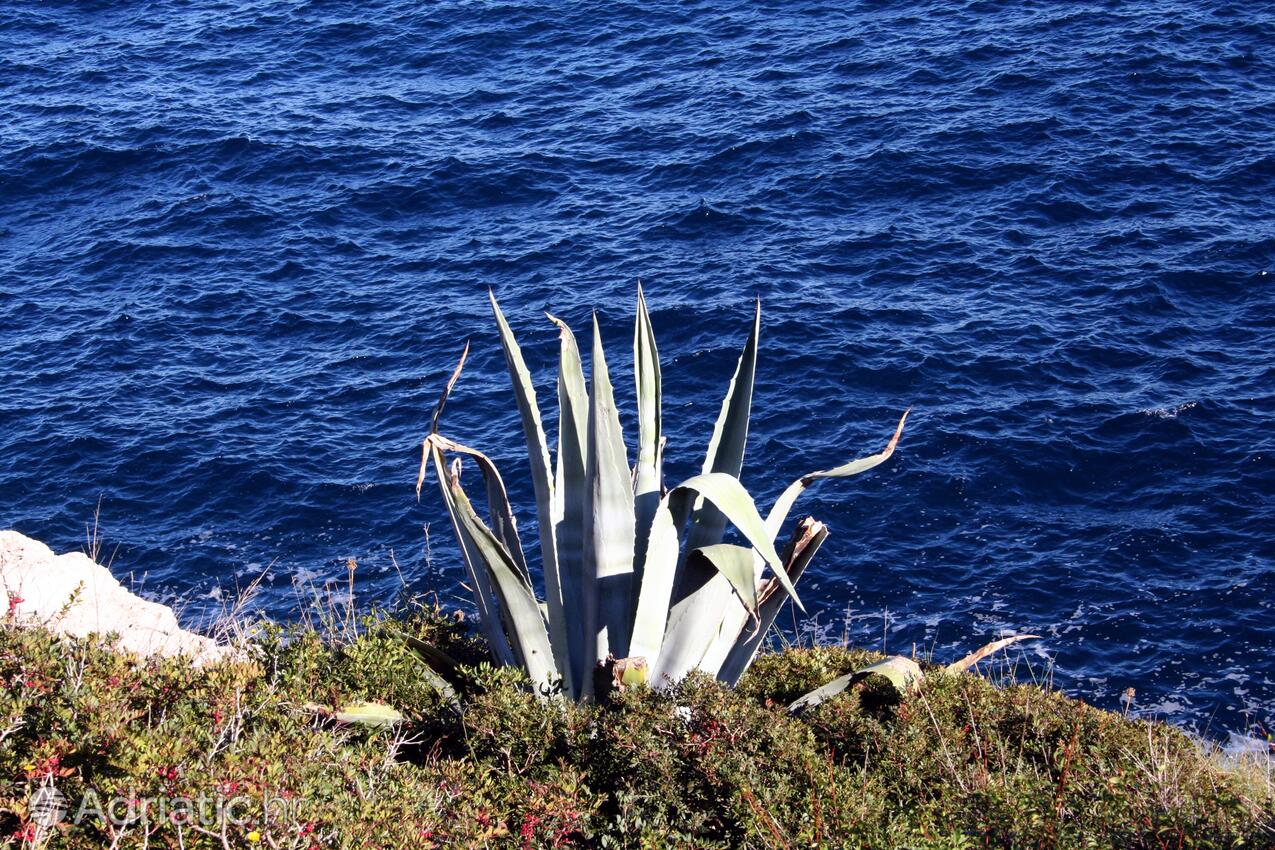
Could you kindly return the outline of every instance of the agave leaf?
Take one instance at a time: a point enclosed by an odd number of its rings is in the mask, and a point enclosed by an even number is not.
[[[731,583],[722,577],[728,595],[724,601],[703,593],[688,597],[672,607],[653,681],[661,684],[679,680],[700,663],[715,640],[721,624],[725,605],[730,604]],[[696,493],[713,503],[740,532],[771,568],[778,583],[793,599],[800,609],[804,609],[785,571],[750,496],[736,478],[725,473],[710,473],[692,477],[675,487]],[[716,569],[700,564],[699,569],[716,573]]]
[[[1032,639],[1040,639],[1040,636],[1032,634],[1021,634],[1000,639],[989,643],[978,649],[956,662],[950,664],[945,667],[946,672],[953,673],[962,673],[975,666],[979,661],[1008,646],[1020,641]]]
[[[510,639],[528,674],[541,694],[546,694],[555,686],[558,676],[543,614],[533,590],[517,569],[510,554],[474,511],[460,484],[458,476],[452,475],[449,484],[461,523],[474,542],[488,571],[504,612]]]
[[[592,386],[589,402],[588,433],[589,439],[586,456],[586,478],[591,507],[584,515],[585,573],[597,579],[598,617],[596,627],[597,659],[605,659],[609,654],[622,658],[628,654],[633,616],[633,566],[635,531],[634,496],[626,452],[596,315],[594,319]]]
[[[560,577],[554,530],[554,485],[546,440],[533,384],[519,346],[492,292],[488,291],[511,379],[527,446],[532,480],[536,498],[543,572],[545,577],[546,603],[549,609],[549,627],[554,653],[553,662],[566,679],[570,666]]]
[[[760,324],[760,300],[756,302],[753,324],[719,412],[701,473],[722,472],[739,479],[744,458],[754,387]],[[690,519],[692,524],[688,532],[687,548],[692,549],[720,543],[727,522],[722,513],[702,498],[695,502]],[[688,582],[685,594],[679,587],[679,599],[699,587],[693,579]],[[709,576],[699,576],[706,580]]]
[[[530,575],[503,479],[493,461],[483,453],[435,433],[426,438],[444,451],[469,456],[477,461],[486,485],[492,531],[510,553],[516,565],[527,582],[531,582]]]
[[[588,694],[592,683],[592,669],[596,661],[597,596],[594,583],[586,577],[584,570],[584,516],[590,505],[587,491],[585,455],[588,443],[588,397],[579,350],[574,335],[564,322],[547,314],[560,331],[560,362],[558,379],[559,421],[555,486],[554,527],[567,640],[570,676],[565,678],[565,685],[577,700]]]
[[[841,478],[853,476],[869,470],[881,464],[892,455],[898,443],[910,409],[904,412],[892,437],[883,451],[829,470],[816,471],[803,476],[791,484],[781,495],[774,505],[766,520],[766,526],[772,537],[777,537],[790,510],[798,497],[816,480],[827,478]]]
[[[705,650],[720,632],[723,615],[730,605],[731,585],[719,572],[703,562],[685,559],[679,564],[664,650],[672,654],[662,662],[659,673],[674,679],[679,678],[702,659]],[[741,353],[714,427],[702,469],[703,474],[724,473],[737,479],[742,471],[754,387],[760,327],[760,303],[758,299],[749,336]],[[685,546],[687,552],[722,542],[727,519],[719,507],[702,498],[686,503],[690,514]],[[679,529],[686,524],[686,513],[673,517]]]
[[[763,583],[758,593],[759,607],[757,622],[750,628],[747,617],[737,612],[727,617],[717,643],[700,665],[701,669],[712,672],[727,685],[734,686],[754,659],[765,637],[788,598],[774,578]],[[791,582],[795,585],[828,535],[828,527],[808,516],[796,528],[784,554],[785,570]],[[724,659],[719,661],[723,649],[727,650]]]
[[[679,529],[674,518],[681,513],[682,506],[690,502],[690,491],[675,489],[663,497],[652,520],[630,647],[630,657],[644,658],[652,668],[659,657],[665,634],[671,596],[679,557]]]
[[[454,709],[460,709],[460,698],[448,677],[456,677],[458,663],[443,651],[413,636],[394,629],[387,630],[402,640],[415,652],[422,664],[422,676],[447,702]]]
[[[481,567],[482,557],[475,542],[461,522],[457,507],[447,482],[448,478],[443,453],[433,440],[432,435],[424,440],[422,465],[418,481],[418,492],[424,478],[427,459],[433,463],[440,486],[440,490],[460,548],[479,618],[480,626],[495,659],[500,665],[514,665],[518,660],[501,627],[503,615],[494,597],[492,587],[485,568]]]
[[[751,548],[727,544],[717,544],[692,550],[691,556],[703,558],[728,581],[740,599],[748,614],[755,618],[757,614],[757,588],[753,573],[753,552]]]
[[[468,339],[465,343],[457,365],[445,386],[431,416],[431,434],[438,432],[438,424],[447,400],[461,374],[470,349],[470,344]],[[418,478],[417,489],[418,500],[424,475],[424,466],[423,464],[421,474]]]
[[[812,708],[845,691],[870,675],[882,675],[892,683],[900,695],[908,695],[923,679],[923,672],[913,660],[900,656],[892,656],[885,659],[838,678],[802,696],[788,706],[788,714],[799,715]]]
[[[461,374],[469,352],[470,344],[466,340],[458,362],[444,388],[431,416],[431,426],[429,435],[438,434],[438,425],[444,408],[449,396]],[[429,463],[430,447],[431,443],[427,437],[423,444],[422,458],[416,483],[416,497],[419,502]]]
[[[750,544],[770,567],[781,587],[790,595],[801,610],[805,610],[784,570],[779,556],[751,497],[737,478],[726,473],[716,472],[695,476],[680,483],[677,488],[696,492],[719,510],[732,525],[739,530]]]
[[[445,651],[397,628],[385,626],[385,631],[402,641],[428,664],[431,670],[448,681],[458,680],[460,663]]]
[[[486,561],[487,555],[464,520],[460,505],[456,502],[454,492],[448,490],[457,511],[457,520],[461,525],[468,541],[476,552],[475,563],[480,567],[475,571],[484,578],[492,594],[492,610],[498,614],[503,628],[501,632],[508,641],[513,658],[513,666],[526,667],[521,644],[515,639],[516,627],[508,609],[503,603],[498,586],[492,582],[490,568]],[[448,485],[460,487],[463,468],[463,462],[461,458],[453,458],[447,476]],[[525,576],[519,573],[520,579],[526,581]]]
[[[460,547],[484,635],[496,661],[503,665],[513,665],[518,660],[499,624],[504,616],[494,598],[486,570],[479,568],[481,557],[474,542],[460,522],[447,481],[444,453],[435,440],[442,412],[449,397],[462,372],[470,347],[466,341],[457,365],[442,391],[431,418],[431,430],[422,445],[422,459],[416,484],[416,492],[418,501],[426,475],[427,465],[432,460],[440,486],[440,491]],[[489,503],[492,497],[489,484]]]
[[[638,450],[634,475],[635,515],[635,586],[640,586],[651,524],[661,500],[660,457],[662,447],[661,422],[661,374],[655,338],[642,288],[639,282],[634,337],[634,368],[639,428]]]
[[[714,646],[705,656],[700,665],[701,669],[729,682],[737,680],[754,656],[764,634],[754,635],[745,632],[746,620],[738,611],[728,609],[724,615],[719,633]],[[766,519],[767,532],[777,538],[796,498],[814,481],[823,478],[839,478],[855,475],[875,467],[890,457],[900,437],[908,413],[905,411],[890,442],[882,452],[830,470],[814,472],[804,476],[786,489]],[[727,669],[722,654],[726,641],[752,643],[751,651],[741,646]],[[759,556],[754,556],[754,573],[757,581],[762,581],[763,561]],[[778,597],[772,605],[776,615],[784,600]],[[769,628],[773,618],[764,627]]]
[[[404,716],[391,706],[375,702],[353,702],[339,708],[331,716],[336,720],[343,723],[357,724],[375,727],[390,727],[405,720]]]

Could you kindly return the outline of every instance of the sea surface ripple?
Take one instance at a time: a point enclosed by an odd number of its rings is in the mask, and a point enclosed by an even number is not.
[[[486,294],[493,287],[526,348],[543,402],[554,400],[552,311],[584,333],[596,307],[617,374],[625,371],[636,280],[646,286],[663,355],[671,479],[696,472],[757,296],[763,301],[763,349],[745,482],[766,505],[791,478],[880,448],[903,407],[915,408],[898,454],[865,478],[820,484],[801,506],[834,528],[803,594],[823,637],[953,657],[1006,630],[1045,634],[1025,660],[1070,692],[1111,708],[1134,686],[1135,710],[1215,732],[1275,723],[1275,12],[1255,3],[926,1],[855,3],[458,3],[225,0],[206,2],[14,2],[0,8],[0,522],[65,549],[80,547],[100,499],[100,533],[118,571],[198,617],[268,567],[262,604],[278,617],[296,611],[298,583],[339,579],[354,556],[361,599],[384,602],[406,586],[460,600],[458,553],[432,486],[419,506],[412,491],[427,415],[466,338],[475,349],[445,421],[452,436],[492,450],[530,527],[533,500]]]

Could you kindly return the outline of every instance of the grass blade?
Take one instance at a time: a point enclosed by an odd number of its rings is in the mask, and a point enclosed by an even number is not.
[[[589,398],[588,441],[586,456],[586,476],[590,505],[584,516],[585,572],[595,578],[598,603],[598,618],[596,626],[597,658],[601,661],[611,654],[620,659],[628,654],[633,612],[633,567],[635,532],[634,498],[631,475],[596,315],[593,325],[592,391]]]

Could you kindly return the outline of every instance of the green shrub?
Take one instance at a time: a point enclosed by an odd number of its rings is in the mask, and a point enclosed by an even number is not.
[[[36,630],[0,628],[0,846],[115,847],[658,848],[883,848],[1036,847],[1203,848],[1275,846],[1270,779],[1220,766],[1199,744],[1172,727],[1124,718],[1034,686],[995,687],[980,678],[929,669],[920,690],[902,699],[886,681],[868,680],[794,718],[785,708],[796,695],[880,656],[833,647],[763,654],[734,691],[700,673],[663,692],[626,689],[605,706],[539,700],[521,670],[474,662],[487,651],[453,619],[419,606],[396,618],[368,617],[350,640],[334,641],[302,628],[264,627],[251,645],[252,658],[194,670],[181,660],[138,660]],[[400,638],[402,632],[430,640],[471,661],[459,669],[459,709],[433,691]],[[412,708],[404,722],[385,729],[339,724],[325,710],[351,699],[383,700]],[[174,823],[157,801],[213,799],[248,801],[229,818]],[[147,820],[116,824],[91,816],[71,822],[86,798],[106,803],[113,797],[151,801]],[[72,803],[68,818],[47,834],[37,829],[29,803],[41,787],[55,787]]]

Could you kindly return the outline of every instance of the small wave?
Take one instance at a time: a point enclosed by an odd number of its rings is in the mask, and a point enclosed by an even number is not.
[[[669,216],[665,222],[655,226],[648,233],[653,236],[678,239],[698,239],[713,236],[724,236],[737,235],[746,231],[751,223],[746,216],[723,211],[708,204],[705,200],[701,199],[698,205],[690,211]]]
[[[1139,411],[1142,415],[1149,416],[1161,419],[1176,419],[1183,413],[1194,409],[1198,407],[1198,402],[1192,401],[1172,406],[1146,408]]]

